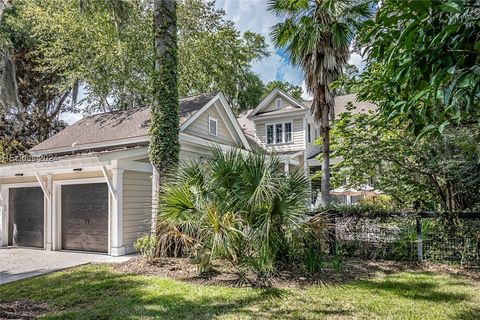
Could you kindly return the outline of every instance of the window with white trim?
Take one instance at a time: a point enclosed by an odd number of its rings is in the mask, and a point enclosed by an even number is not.
[[[292,122],[286,122],[282,123],[266,124],[266,145],[288,143],[292,142]]]
[[[209,116],[208,121],[208,129],[209,135],[216,136],[218,135],[218,124],[217,119],[214,118]]]
[[[281,98],[277,98],[276,101],[276,108],[277,110],[282,108],[282,100]]]

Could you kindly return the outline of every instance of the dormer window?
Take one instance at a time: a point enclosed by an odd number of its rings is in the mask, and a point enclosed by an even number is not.
[[[276,110],[278,110],[282,108],[282,100],[281,98],[277,98],[276,101]]]
[[[213,136],[217,136],[218,134],[218,130],[217,119],[214,118],[209,116],[208,121],[208,129],[209,135]]]

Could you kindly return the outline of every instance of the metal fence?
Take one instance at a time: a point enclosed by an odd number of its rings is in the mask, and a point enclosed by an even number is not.
[[[339,216],[335,217],[335,241],[334,245],[336,252],[346,256],[359,257],[367,259],[377,259],[411,261],[424,261],[480,267],[480,215],[476,214],[463,215],[448,218],[432,213],[424,213],[416,215],[368,218],[362,217],[349,217]]]

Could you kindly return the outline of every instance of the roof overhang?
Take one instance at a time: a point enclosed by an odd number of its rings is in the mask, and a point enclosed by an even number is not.
[[[248,116],[248,118],[251,118],[257,115],[257,113],[264,109],[265,107],[269,105],[272,100],[278,95],[282,96],[285,99],[295,105],[304,110],[307,110],[303,103],[299,101],[290,95],[283,91],[277,88],[274,88],[260,103]]]
[[[285,118],[290,118],[297,115],[300,116],[304,116],[306,112],[307,114],[309,110],[303,109],[298,109],[300,110],[296,110],[288,112],[276,114],[271,114],[267,113],[263,114],[259,114],[253,118],[249,118],[250,120],[255,121],[260,120],[264,121],[265,120],[269,120]]]
[[[81,154],[56,158],[55,156],[40,158],[36,161],[20,163],[13,163],[0,166],[0,177],[14,177],[19,175],[26,176],[33,176],[37,174],[52,174],[67,173],[71,172],[75,169],[80,169],[83,171],[100,171],[102,166],[111,167],[120,163],[125,169],[148,172],[151,171],[151,165],[147,163],[134,162],[132,159],[140,158],[147,156],[147,148],[143,147],[139,148],[135,148],[115,151],[86,154]]]
[[[180,126],[180,131],[183,131],[198,118],[207,110],[212,106],[218,101],[220,102],[226,114],[228,119],[222,119],[225,123],[227,125],[227,129],[235,140],[234,132],[238,136],[242,144],[245,149],[251,151],[251,147],[232,110],[225,96],[222,92],[220,92],[214,97],[197,112]]]

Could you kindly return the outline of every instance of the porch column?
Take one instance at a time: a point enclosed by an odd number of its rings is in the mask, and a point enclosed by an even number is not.
[[[287,174],[289,173],[289,162],[287,159],[284,164],[284,173]]]
[[[53,243],[54,233],[53,208],[54,204],[53,197],[53,190],[52,175],[48,174],[46,177],[46,188],[47,192],[50,196],[51,201],[46,201],[45,228],[45,240],[46,238],[45,247],[45,251],[50,251],[54,250]]]
[[[124,169],[114,167],[111,169],[112,173],[112,184],[115,191],[115,197],[112,197],[111,220],[111,240],[109,253],[113,256],[120,256],[125,254],[125,248],[123,244],[123,177]]]

